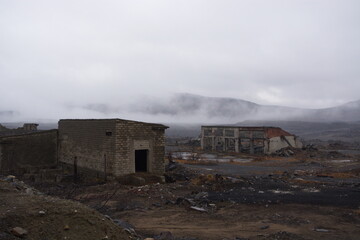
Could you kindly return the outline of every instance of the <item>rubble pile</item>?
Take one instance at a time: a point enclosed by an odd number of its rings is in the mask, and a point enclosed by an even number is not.
[[[178,181],[187,181],[197,175],[197,173],[188,169],[182,165],[176,162],[170,161],[169,160],[169,164],[167,166],[166,165],[164,177],[165,175],[165,181],[168,183],[172,183]]]
[[[179,197],[175,200],[177,201],[172,201],[168,200],[165,204],[169,204],[182,206],[190,210],[201,212],[212,213],[214,213],[216,209],[216,204],[208,199],[210,193],[206,192],[195,192],[185,197]]]
[[[0,181],[8,182],[14,189],[16,191],[25,193],[31,195],[45,195],[36,189],[31,187],[18,179],[14,176],[12,175],[8,175],[8,176],[0,178]]]
[[[294,155],[295,153],[293,149],[289,147],[285,147],[287,148],[283,148],[276,151],[276,152],[272,154],[274,156],[289,157]]]

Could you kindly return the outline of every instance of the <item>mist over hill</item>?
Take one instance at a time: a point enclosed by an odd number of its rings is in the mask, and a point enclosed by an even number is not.
[[[15,115],[17,113],[13,111],[0,111],[0,117],[10,117]]]
[[[177,94],[167,98],[150,98],[134,99],[130,102],[125,104],[115,104],[111,105],[99,103],[93,103],[82,106],[76,106],[71,109],[73,113],[83,113],[80,115],[76,115],[72,118],[119,118],[162,123],[171,127],[166,131],[166,135],[172,137],[199,137],[201,125],[220,124],[254,126],[273,126],[280,127],[305,139],[320,139],[324,140],[335,139],[347,141],[360,141],[360,101],[355,101],[331,108],[319,109],[306,109],[278,106],[262,105],[240,99],[208,97],[184,93],[186,94]],[[2,122],[5,127],[14,128],[21,126],[25,122],[35,122],[40,123],[39,128],[43,130],[57,128],[57,118],[51,121],[34,119],[21,120],[16,117],[21,114],[16,114],[15,119],[19,120],[15,121]],[[0,116],[9,116],[14,117],[15,111],[1,111]],[[58,118],[69,118],[69,115],[61,114]]]
[[[329,108],[319,109],[308,109],[270,105],[262,105],[252,102],[240,99],[228,98],[208,97],[185,93],[164,97],[135,97],[126,102],[115,102],[111,104],[99,103],[88,103],[84,105],[64,106],[57,111],[55,105],[53,112],[57,112],[57,115],[43,116],[43,119],[80,118],[119,118],[143,121],[165,123],[179,123],[224,124],[233,124],[239,122],[248,120],[265,121],[297,121],[320,122],[343,122],[360,121],[360,100]],[[4,122],[23,121],[32,121],[40,118],[32,118],[31,113],[24,117],[20,111],[0,111],[0,121]]]
[[[162,121],[161,117],[174,120],[174,122],[185,122],[189,123],[194,122],[230,124],[236,122],[248,120],[281,120],[304,121],[326,122],[343,121],[360,121],[360,101],[351,102],[343,105],[324,109],[306,109],[280,106],[270,105],[262,105],[252,102],[240,99],[208,97],[190,94],[177,94],[167,99],[162,101],[154,99],[140,103],[133,103],[131,108],[126,110],[132,113],[145,115],[158,116],[160,121]]]

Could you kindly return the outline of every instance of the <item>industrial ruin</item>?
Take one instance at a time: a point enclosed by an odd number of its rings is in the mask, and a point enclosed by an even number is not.
[[[232,126],[202,126],[201,131],[201,145],[203,150],[221,152],[229,152],[244,153],[257,154],[255,153],[264,154],[269,154],[286,147],[297,148],[301,148],[303,143],[294,135],[289,133],[278,127],[254,127]]]

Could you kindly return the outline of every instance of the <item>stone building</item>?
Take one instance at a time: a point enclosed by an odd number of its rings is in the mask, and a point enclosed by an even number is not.
[[[91,171],[108,176],[118,176],[138,172],[147,172],[160,175],[164,173],[165,138],[164,133],[167,126],[156,124],[118,119],[68,119],[59,121],[58,131],[59,137],[58,141],[59,147],[59,161],[61,164],[73,167],[75,172],[80,171]]]
[[[231,126],[202,126],[201,131],[201,145],[203,150],[209,151],[226,152],[249,153],[270,154],[282,148],[288,147],[301,148],[303,143],[295,136],[277,127],[253,127]]]
[[[38,124],[34,123],[24,123],[23,128],[25,131],[37,131]]]

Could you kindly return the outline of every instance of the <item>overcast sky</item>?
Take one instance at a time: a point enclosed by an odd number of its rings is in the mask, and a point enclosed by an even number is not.
[[[87,112],[82,112],[77,107],[92,104],[107,104],[114,107],[134,102],[150,96],[165,98],[175,93],[191,93],[207,96],[240,98],[258,103],[310,108],[328,107],[360,99],[360,0],[354,0],[208,0],[162,0],[124,1],[58,0],[30,1],[0,0],[0,111],[11,110],[16,111],[27,117],[44,118],[55,118],[64,116],[89,117]]]

